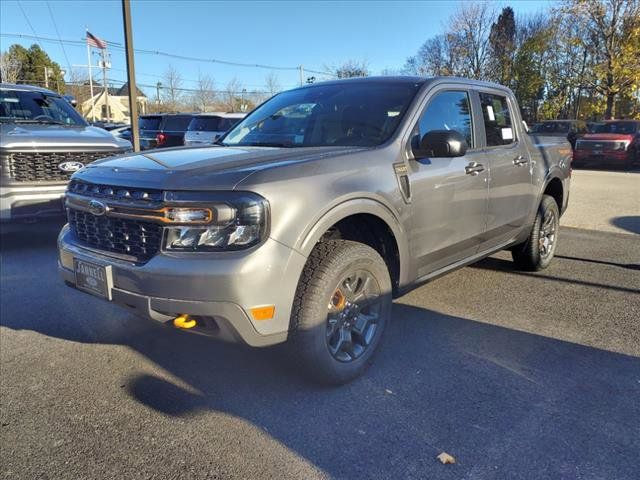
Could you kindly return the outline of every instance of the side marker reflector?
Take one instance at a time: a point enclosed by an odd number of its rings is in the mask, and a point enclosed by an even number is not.
[[[251,314],[254,320],[258,321],[265,320],[269,320],[273,318],[275,313],[275,306],[271,305],[272,306],[253,307],[255,308],[250,309]]]

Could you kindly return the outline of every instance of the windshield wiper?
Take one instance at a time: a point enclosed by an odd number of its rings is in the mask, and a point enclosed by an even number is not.
[[[252,142],[248,143],[244,143],[236,145],[242,147],[250,146],[267,147],[271,147],[290,148],[294,148],[297,146],[296,145],[289,143],[267,142]]]
[[[215,145],[224,146],[229,146],[220,140],[216,140],[212,143]]]

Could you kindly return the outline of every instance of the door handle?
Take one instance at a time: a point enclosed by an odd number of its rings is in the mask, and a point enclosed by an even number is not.
[[[523,157],[522,155],[518,155],[515,159],[514,157],[513,163],[515,166],[519,166],[525,164],[529,162],[528,158]]]
[[[465,168],[465,173],[467,174],[474,175],[474,176],[479,174],[480,172],[484,171],[484,167],[483,165],[476,162],[470,162]]]

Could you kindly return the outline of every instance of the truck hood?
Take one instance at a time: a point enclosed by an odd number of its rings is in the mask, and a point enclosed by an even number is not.
[[[38,124],[0,124],[0,148],[12,149],[21,148],[37,149],[54,148],[84,149],[88,150],[97,149],[122,149],[131,148],[131,143],[123,139],[118,139],[105,130],[90,126],[69,126]]]
[[[602,141],[617,141],[626,140],[631,141],[633,138],[633,134],[625,134],[603,133],[587,133],[582,138],[583,140]]]
[[[208,190],[233,189],[242,180],[257,170],[280,167],[323,159],[363,150],[359,147],[309,147],[299,148],[233,147],[212,146],[200,148],[188,148],[180,147],[172,149],[152,150],[98,161],[91,164],[74,174],[73,179],[104,184],[170,190]]]

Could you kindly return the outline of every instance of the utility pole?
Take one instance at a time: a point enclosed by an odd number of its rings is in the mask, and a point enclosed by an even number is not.
[[[162,84],[159,80],[156,85],[156,95],[157,93],[156,99],[156,103],[158,106],[159,109],[160,101],[160,89],[162,88]]]
[[[107,68],[106,49],[101,49],[102,64],[103,76],[103,85],[105,102],[106,108],[105,107],[107,121],[110,121],[110,109],[108,93],[107,72],[106,73]]]
[[[48,67],[46,66],[44,66],[45,85],[45,88],[49,89],[49,74]]]
[[[124,34],[126,55],[129,98],[129,107],[131,123],[131,137],[135,153],[139,152],[140,148],[138,122],[137,95],[137,90],[135,78],[135,72],[132,27],[131,23],[130,0],[122,0],[122,4],[124,27]]]
[[[300,65],[299,68],[299,74],[300,86],[303,86],[304,84],[304,69],[303,65]]]

